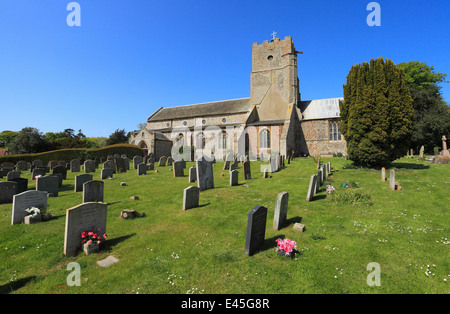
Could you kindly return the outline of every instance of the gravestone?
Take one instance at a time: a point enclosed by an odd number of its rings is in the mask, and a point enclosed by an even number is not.
[[[102,181],[90,180],[92,181],[85,182],[83,185],[83,190],[82,201],[83,203],[94,202],[103,202],[104,192],[104,182]]]
[[[6,176],[7,181],[11,181],[13,179],[20,178],[20,172],[16,171],[11,171],[7,173],[7,178]]]
[[[45,176],[46,172],[44,168],[34,168],[32,172],[32,177],[33,181],[36,177],[36,176],[40,175],[41,176]]]
[[[65,180],[67,176],[67,168],[64,166],[55,166],[52,171],[52,172],[54,175],[59,174],[62,176],[63,180]]]
[[[224,166],[222,170],[228,170],[230,166],[230,161],[226,160],[224,164]]]
[[[390,170],[390,189],[392,190],[396,190],[395,174],[395,170],[391,169],[393,170]]]
[[[317,175],[312,175],[310,179],[310,182],[307,194],[306,200],[309,202],[313,200],[314,195],[315,191],[315,187],[317,180]]]
[[[265,233],[267,217],[267,208],[260,206],[255,206],[248,214],[248,221],[247,226],[245,247],[245,251],[247,255],[251,256],[259,250],[260,250],[264,243],[265,237]]]
[[[59,177],[58,176],[50,175],[46,175],[48,176],[44,176],[36,178],[36,191],[45,191],[51,195],[49,196],[58,196],[59,181],[60,181]]]
[[[424,146],[422,145],[420,149],[419,158],[422,158],[420,159],[424,158]]]
[[[33,161],[32,164],[33,165],[38,167],[43,166],[43,162],[40,160],[37,159]]]
[[[137,175],[144,175],[146,174],[147,166],[145,164],[141,163],[137,165]]]
[[[52,169],[58,165],[58,161],[54,160],[50,160],[52,161],[49,161],[47,166],[51,169],[49,170],[54,170]]]
[[[17,189],[17,182],[7,181],[2,181],[4,182],[0,182],[0,204],[11,203],[13,202],[13,197],[16,193]]]
[[[230,186],[234,186],[238,185],[238,175],[239,175],[238,171],[234,170],[233,169],[230,173],[229,171],[230,175]]]
[[[245,161],[243,164],[243,168],[244,180],[248,180],[251,179],[251,170],[250,161]]]
[[[113,173],[114,173],[113,169],[107,168],[105,168],[101,170],[101,180],[107,179],[108,177],[113,178]]]
[[[319,187],[323,185],[322,178],[322,169],[320,169],[318,170],[317,179],[317,183],[318,187]]]
[[[189,167],[189,183],[196,182],[197,178],[196,168],[195,167],[191,167],[190,169]]]
[[[177,161],[173,162],[173,173],[174,177],[184,177],[184,170],[183,165],[181,161]]]
[[[126,171],[130,170],[130,162],[129,158],[125,157],[122,157],[123,161],[124,159],[125,169]]]
[[[18,177],[20,178],[15,178],[8,181],[16,182],[17,183],[16,194],[18,194],[24,192],[28,190],[28,179],[22,178]]]
[[[113,158],[108,160],[103,163],[103,169],[109,169],[113,170],[114,173],[115,171],[115,166]]]
[[[94,161],[89,159],[84,162],[84,172],[86,173],[90,173],[95,172],[96,168],[96,165]]]
[[[166,156],[162,156],[159,161],[159,165],[160,167],[162,166],[166,166],[167,157]]]
[[[173,160],[171,156],[170,155],[167,159],[167,166],[171,166],[173,164]]]
[[[115,159],[114,157],[114,162],[115,172],[118,173],[122,173],[127,171],[126,164],[125,160],[123,158],[117,157]]]
[[[81,248],[82,244],[81,233],[88,230],[92,230],[96,231],[100,228],[104,234],[106,231],[107,203],[89,202],[88,203],[84,203],[71,208],[66,211],[65,233],[64,238],[64,255],[69,256],[74,256]]]
[[[199,187],[191,186],[185,189],[184,188],[183,199],[183,210],[186,210],[200,206],[199,205],[199,197],[200,191]]]
[[[12,212],[12,217],[11,224],[13,225],[22,223],[24,219],[28,214],[25,210],[31,207],[38,207],[43,215],[47,209],[47,193],[43,191],[35,191],[29,190],[31,191],[26,191],[19,194],[14,195],[13,199]]]
[[[278,161],[276,157],[272,156],[270,156],[269,163],[270,163],[269,170],[272,173],[276,172],[278,169]]]
[[[70,161],[70,169],[71,173],[78,172],[80,172],[80,160],[78,159],[74,159]]]
[[[154,170],[154,164],[155,163],[151,162],[147,164],[147,170],[152,171],[150,170]]]
[[[280,230],[285,223],[286,221],[287,216],[288,204],[289,194],[286,192],[282,192],[277,195],[275,206],[275,211],[273,225],[273,229],[278,230]]]
[[[265,168],[263,171],[263,178],[267,178],[270,176],[268,175],[269,171],[268,168]]]
[[[384,182],[386,181],[386,172],[384,166],[381,170],[381,181]]]
[[[200,192],[205,190],[214,188],[214,181],[212,163],[207,161],[203,158],[200,159],[196,161],[197,180],[198,186],[200,188]]]
[[[81,174],[76,176],[75,177],[74,192],[79,192],[83,191],[83,185],[85,182],[92,181],[93,179],[93,175],[89,174]]]
[[[30,168],[29,165],[29,163],[25,161],[21,160],[19,162],[18,160],[16,167],[17,167],[19,171],[24,171]]]
[[[139,163],[140,164],[141,164],[143,160],[143,158],[142,157],[137,155],[138,156],[134,156],[133,159],[133,165],[134,169],[139,169],[137,168]]]

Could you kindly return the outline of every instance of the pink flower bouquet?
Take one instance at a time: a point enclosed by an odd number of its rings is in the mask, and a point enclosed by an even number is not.
[[[287,256],[291,256],[293,252],[294,254],[295,252],[297,247],[297,243],[287,238],[283,240],[279,239],[278,239],[275,241],[277,244],[276,252],[280,253],[278,254],[283,254]]]

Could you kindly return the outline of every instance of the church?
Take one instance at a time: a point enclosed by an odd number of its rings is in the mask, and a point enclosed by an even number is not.
[[[161,156],[170,156],[182,146],[185,154],[189,149],[193,158],[205,154],[214,153],[214,157],[220,160],[230,153],[248,155],[255,158],[264,153],[271,154],[275,153],[286,156],[298,156],[338,154],[346,155],[347,148],[345,140],[340,132],[340,114],[339,103],[343,98],[301,100],[297,67],[297,55],[303,53],[296,50],[292,39],[289,35],[283,39],[277,38],[275,31],[270,41],[265,41],[261,44],[253,42],[252,51],[252,71],[250,75],[250,97],[166,108],[161,107],[147,118],[146,128],[131,133],[129,143],[140,146],[148,154],[153,153],[157,161]]]

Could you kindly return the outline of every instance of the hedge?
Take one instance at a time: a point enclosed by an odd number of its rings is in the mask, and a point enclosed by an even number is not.
[[[144,151],[139,146],[128,144],[117,144],[95,149],[76,148],[64,149],[32,154],[23,154],[0,156],[0,164],[4,162],[9,162],[16,163],[21,160],[31,162],[35,160],[40,160],[45,164],[52,160],[62,161],[66,161],[68,162],[73,159],[78,159],[82,162],[88,159],[98,158],[116,154],[122,155],[123,154],[127,155],[130,159],[137,155],[144,156]]]

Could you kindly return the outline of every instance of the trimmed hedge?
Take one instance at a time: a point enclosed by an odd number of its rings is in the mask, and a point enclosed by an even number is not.
[[[139,146],[128,144],[116,144],[97,149],[90,149],[78,148],[64,149],[32,154],[22,154],[2,156],[0,158],[0,164],[4,162],[11,162],[16,163],[21,160],[31,162],[35,160],[40,160],[45,164],[52,160],[61,161],[63,160],[68,162],[73,159],[79,159],[83,162],[88,159],[98,158],[116,154],[122,155],[123,154],[127,155],[130,159],[137,155],[144,156],[144,151]]]

